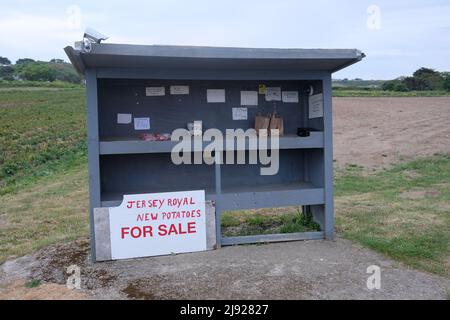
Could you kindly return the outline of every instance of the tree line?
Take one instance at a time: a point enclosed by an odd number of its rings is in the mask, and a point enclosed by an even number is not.
[[[401,77],[397,79],[393,80],[387,81],[382,85],[382,89],[386,91],[397,91],[401,92],[416,91],[438,91],[445,90],[450,92],[450,72],[439,72],[432,69],[426,68],[421,68],[414,72],[412,76],[408,77]]]
[[[46,81],[50,82],[57,81],[62,81],[72,83],[81,83],[81,78],[70,63],[66,63],[63,59],[52,59],[48,62],[42,61],[38,61],[28,58],[22,58],[17,60],[14,65],[8,58],[0,56],[0,80],[5,80],[10,81],[17,80],[40,81]]]

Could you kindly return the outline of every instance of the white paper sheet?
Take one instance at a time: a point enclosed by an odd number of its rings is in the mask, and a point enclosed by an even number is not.
[[[258,104],[258,91],[241,91],[241,105],[244,106],[257,106]]]
[[[146,117],[147,118],[134,118],[134,129],[137,130],[149,130],[150,128],[150,118]]]
[[[146,96],[165,96],[165,87],[146,87]]]
[[[188,95],[189,93],[189,86],[179,85],[172,85],[174,86],[170,86],[170,94],[173,95]]]
[[[298,91],[283,91],[282,94],[282,101],[285,103],[298,103],[299,101],[299,95]]]
[[[265,100],[268,101],[281,101],[282,99],[281,92],[281,88],[279,87],[267,87],[266,89]]]
[[[323,94],[318,94],[309,97],[309,117],[310,119],[314,118],[323,117]]]
[[[247,120],[248,118],[248,109],[246,108],[232,108],[232,119],[235,120]]]
[[[207,102],[210,103],[224,103],[225,101],[225,89],[207,89]]]
[[[117,116],[117,124],[130,124],[132,121],[132,114],[126,114],[118,113]]]

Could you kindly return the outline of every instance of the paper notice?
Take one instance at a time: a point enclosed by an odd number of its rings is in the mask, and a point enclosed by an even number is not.
[[[165,96],[165,87],[146,87],[146,96]]]
[[[259,84],[258,89],[258,93],[262,95],[265,95],[266,91],[266,85],[262,84]]]
[[[299,101],[299,95],[298,91],[283,91],[282,94],[282,101],[285,103],[298,103]]]
[[[134,118],[134,129],[137,130],[149,130],[150,128],[150,118],[146,117],[147,118]]]
[[[281,92],[281,88],[279,87],[268,87],[266,88],[265,99],[267,101],[281,101],[282,99]]]
[[[189,86],[177,85],[172,85],[174,86],[170,86],[170,94],[173,95],[188,95],[189,93]]]
[[[124,114],[118,113],[117,116],[117,123],[120,124],[130,124],[132,121],[132,115],[130,114]]]
[[[309,117],[310,119],[314,118],[323,117],[323,94],[318,94],[309,97]]]
[[[246,108],[232,108],[232,119],[235,120],[247,120],[248,118],[248,109]]]
[[[258,104],[258,92],[256,91],[241,91],[241,105],[244,106],[257,106]]]
[[[207,102],[210,103],[224,103],[225,101],[225,89],[207,89]]]

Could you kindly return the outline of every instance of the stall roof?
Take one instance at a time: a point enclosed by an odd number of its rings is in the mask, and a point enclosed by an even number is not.
[[[217,47],[189,46],[145,45],[111,44],[101,44],[93,44],[90,52],[79,51],[69,46],[64,49],[73,65],[80,74],[84,74],[86,68],[170,68],[196,68],[219,69],[227,68],[242,69],[268,69],[310,71],[320,71],[335,72],[359,61],[366,56],[358,49],[288,49]]]

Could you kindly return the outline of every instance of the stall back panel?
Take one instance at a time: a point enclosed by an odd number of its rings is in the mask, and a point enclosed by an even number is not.
[[[306,127],[313,123],[313,128],[322,129],[321,119],[308,120],[306,91],[311,83],[315,83],[315,87],[321,87],[320,82],[300,81],[195,81],[158,80],[100,79],[99,84],[99,124],[100,138],[129,137],[138,138],[140,133],[169,133],[178,128],[186,128],[187,123],[196,120],[203,120],[203,129],[216,128],[221,130],[239,128],[245,129],[254,127],[254,119],[257,114],[270,114],[276,111],[283,117],[285,134],[295,135],[298,127]],[[284,91],[299,91],[299,103],[285,103],[281,101],[266,101],[264,94],[258,94],[258,106],[241,106],[241,91],[258,91],[258,84],[263,84],[267,87],[280,87]],[[131,114],[133,118],[150,117],[150,130],[135,130],[133,123],[127,124],[117,124],[117,113]],[[225,103],[207,103],[207,89],[226,89]],[[184,95],[170,95],[170,85],[189,85],[189,94]],[[232,108],[247,108],[247,120],[233,120]],[[165,96],[146,96],[146,87],[160,87],[165,86]]]

